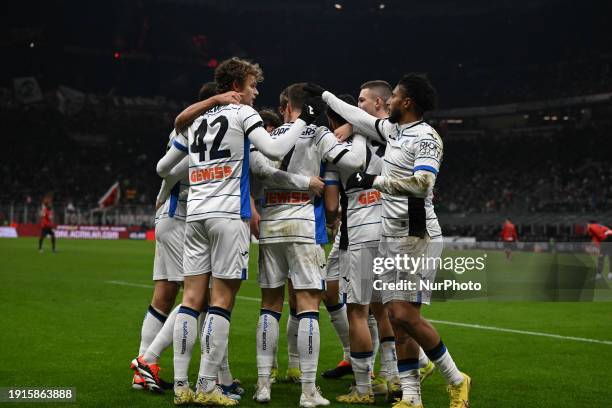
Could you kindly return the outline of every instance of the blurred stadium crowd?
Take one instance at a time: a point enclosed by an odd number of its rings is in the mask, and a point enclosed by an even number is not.
[[[440,108],[483,107],[612,92],[612,54],[608,42],[611,27],[595,3],[581,5],[581,13],[591,23],[575,25],[575,8],[570,0],[545,0],[518,7],[512,2],[493,5],[483,0],[460,6],[448,0],[413,5],[402,1],[298,2],[289,5],[279,0],[236,4],[202,0],[197,2],[157,1],[84,3],[68,0],[60,10],[49,2],[32,11],[26,4],[14,4],[8,12],[3,30],[4,46],[14,57],[0,67],[0,128],[7,142],[7,153],[1,162],[0,223],[9,221],[7,203],[38,205],[43,195],[53,191],[57,208],[91,208],[114,181],[121,182],[121,204],[151,208],[160,183],[154,165],[161,156],[175,115],[193,99],[201,84],[209,80],[219,60],[234,55],[255,60],[263,66],[265,79],[256,106],[276,108],[279,93],[288,83],[306,79],[320,82],[336,92],[356,94],[360,83],[372,79],[396,80],[406,69],[427,72],[440,92]],[[612,207],[612,188],[610,100],[597,117],[542,123],[546,111],[529,113],[541,119],[524,132],[518,127],[509,132],[486,127],[466,118],[459,133],[437,116],[433,121],[445,141],[445,157],[435,194],[436,211],[449,217],[445,232],[490,237],[505,215],[556,214],[542,223],[558,223],[566,213],[585,219],[592,214],[609,214]],[[567,226],[537,230],[518,225],[523,235],[568,237],[576,234]],[[308,39],[290,35],[297,22],[319,26]],[[418,34],[418,57],[406,44],[402,26]],[[355,41],[356,27],[368,27],[368,34]],[[546,32],[541,32],[541,15],[548,15]],[[497,217],[495,222],[480,222],[486,214]],[[402,64],[387,63],[389,54]],[[460,17],[464,25],[450,24]],[[326,36],[333,29],[334,43]]]

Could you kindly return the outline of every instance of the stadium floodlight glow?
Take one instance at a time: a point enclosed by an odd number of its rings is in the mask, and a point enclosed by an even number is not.
[[[340,10],[341,10],[343,6],[341,5],[343,4],[337,3],[334,4],[335,9]]]
[[[30,48],[34,48],[35,46],[34,42],[30,42],[29,46]]]
[[[387,6],[383,3],[380,3],[379,5],[379,9],[382,10]]]

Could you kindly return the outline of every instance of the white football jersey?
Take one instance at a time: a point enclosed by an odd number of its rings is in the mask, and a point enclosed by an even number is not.
[[[252,177],[250,180],[251,184],[251,194],[253,197],[258,211],[261,211],[261,207],[263,206],[265,201],[264,196],[264,191],[265,187],[263,182],[256,177]],[[286,128],[281,132],[277,130],[281,128],[277,128],[270,133],[271,139],[275,139],[281,134],[285,133],[288,129]],[[281,163],[280,161],[273,161],[266,156],[266,159],[270,165],[274,167],[279,168]],[[250,150],[251,152],[257,150],[251,143]]]
[[[348,190],[345,188],[348,178],[354,173],[329,163],[326,169],[325,180],[327,184],[333,184],[338,180],[342,183],[340,204],[342,208],[342,217],[339,231],[340,239],[340,249],[356,249],[361,247],[378,246],[381,236],[381,221],[382,197],[380,192],[374,189],[353,188]],[[380,175],[383,159],[377,154],[378,148],[368,145],[366,153],[366,173]]]
[[[326,244],[327,238],[325,224],[325,209],[323,199],[313,195],[306,189],[282,189],[266,187],[264,193],[265,200],[262,211],[260,225],[260,243],[292,242]],[[339,143],[334,135],[325,127],[318,127],[314,125],[309,125],[304,129],[295,146],[283,159],[279,168],[290,173],[308,176],[323,176],[325,172],[325,162],[336,162],[349,150],[346,143]],[[278,137],[290,130],[292,123],[287,123],[272,131],[272,137]]]
[[[186,221],[187,211],[187,200],[189,188],[189,178],[184,178],[177,183],[172,189],[169,199],[165,201],[163,205],[157,210],[155,218],[155,225],[160,220],[165,218],[172,217],[182,221]],[[175,130],[173,130],[170,135],[166,150],[169,150],[173,145],[180,150],[186,153],[188,152],[185,138],[177,135]]]
[[[217,106],[196,119],[186,131],[189,151],[189,178],[190,188],[187,203],[187,222],[212,218],[249,219],[251,215],[250,204],[249,171],[249,150],[250,144],[248,136],[251,131],[262,125],[263,121],[259,115],[251,106],[230,104]]]
[[[419,121],[402,125],[392,124],[386,119],[378,119],[375,126],[379,136],[387,142],[386,150],[383,159],[381,176],[399,178],[412,176],[414,171],[421,170],[429,171],[437,177],[442,159],[443,153],[443,142],[437,132],[428,124],[423,121]],[[422,236],[425,231],[433,238],[439,238],[442,234],[440,226],[433,205],[433,186],[423,198],[382,194],[382,237],[387,238],[411,236]]]

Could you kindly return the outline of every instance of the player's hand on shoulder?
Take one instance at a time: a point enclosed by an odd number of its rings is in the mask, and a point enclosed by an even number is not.
[[[312,96],[321,97],[322,95],[325,91],[325,89],[319,85],[311,82],[309,82],[304,85],[304,91],[311,95]]]
[[[351,175],[348,179],[346,185],[346,189],[358,188],[367,189],[371,189],[377,175],[370,174],[363,172],[356,172]]]
[[[311,97],[307,98],[302,106],[302,111],[299,118],[303,120],[308,124],[312,124],[324,109],[324,103],[320,97],[316,96]]]
[[[241,94],[237,92],[233,91],[230,91],[225,93],[216,95],[214,98],[217,103],[217,105],[240,104],[241,102]]]
[[[324,181],[321,177],[315,176],[314,176],[310,178],[309,189],[309,191],[316,195],[318,197],[320,197],[323,193],[325,185]]]
[[[334,133],[336,137],[339,142],[343,142],[347,140],[353,133],[353,126],[349,123],[344,123],[346,124],[340,126],[334,130]]]

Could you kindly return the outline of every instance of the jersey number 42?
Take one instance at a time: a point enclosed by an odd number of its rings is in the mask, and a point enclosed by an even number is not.
[[[219,150],[222,141],[228,129],[228,119],[224,116],[220,116],[210,123],[211,133],[215,131],[214,127],[219,124],[220,125],[216,131],[210,150],[208,160],[206,157],[206,152],[208,151],[208,147],[204,140],[205,136],[209,130],[209,126],[206,118],[202,121],[195,133],[194,141],[190,146],[190,153],[199,153],[199,161],[201,162],[231,157],[231,153],[229,149]]]

